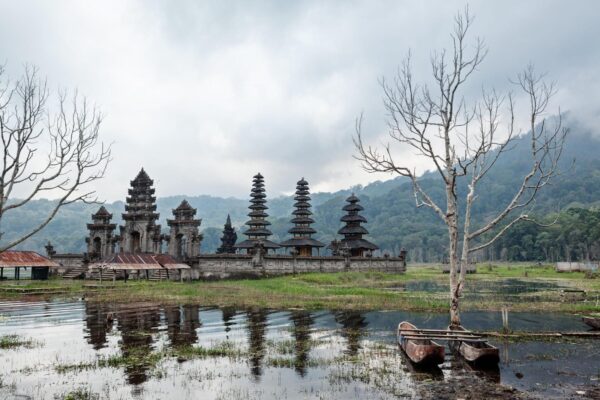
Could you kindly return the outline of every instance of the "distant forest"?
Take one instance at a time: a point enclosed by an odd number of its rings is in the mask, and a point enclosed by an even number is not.
[[[564,173],[541,192],[530,213],[545,223],[556,222],[547,228],[528,222],[517,224],[497,243],[479,256],[485,259],[515,261],[600,260],[600,139],[572,120],[566,120],[571,129],[562,160]],[[411,185],[402,177],[331,193],[314,193],[312,201],[317,239],[327,243],[336,238],[345,198],[353,192],[360,197],[368,223],[364,226],[370,231],[370,240],[378,244],[383,252],[395,254],[405,247],[412,262],[439,262],[445,258],[447,238],[444,225],[431,210],[415,208]],[[171,211],[185,197],[198,211],[198,217],[202,219],[201,229],[204,236],[200,252],[211,253],[219,246],[223,225],[229,213],[241,241],[247,214],[248,199],[195,196],[159,197],[157,201],[163,232],[168,233],[166,219],[171,217]],[[475,225],[483,222],[509,202],[521,177],[529,166],[524,156],[528,144],[526,135],[517,144],[514,150],[505,154],[481,185],[473,216]],[[44,230],[18,247],[44,252],[44,245],[50,240],[59,253],[85,251],[86,224],[99,206],[72,204],[64,209]],[[3,217],[0,231],[4,232],[3,240],[7,241],[26,231],[49,210],[52,201],[38,200]],[[292,197],[267,198],[274,241],[284,240],[287,236],[294,202]],[[422,185],[443,205],[443,190],[433,172],[422,176]],[[114,215],[113,221],[119,224],[125,203],[119,201],[104,205]],[[124,199],[130,182],[123,181],[123,195]],[[266,170],[266,186],[268,195],[269,184]],[[247,188],[250,192],[251,179],[249,175]],[[130,171],[132,180],[138,171]]]

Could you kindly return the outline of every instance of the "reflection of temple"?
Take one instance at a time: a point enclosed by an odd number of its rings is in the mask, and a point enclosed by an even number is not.
[[[236,313],[235,309],[230,307],[225,307],[221,309],[222,313],[222,317],[223,323],[225,327],[225,332],[227,333],[231,331],[231,326],[236,324],[231,320],[235,317]]]
[[[247,311],[247,317],[248,339],[250,356],[251,370],[252,375],[257,379],[262,375],[262,368],[261,364],[265,354],[265,337],[267,321],[267,311],[262,309],[251,309]]]
[[[291,314],[291,319],[293,323],[293,329],[292,334],[295,339],[295,355],[294,366],[297,373],[301,376],[305,376],[311,347],[311,327],[314,321],[309,312],[305,311],[293,311]]]
[[[144,357],[153,352],[153,335],[157,333],[157,329],[160,322],[160,310],[158,306],[154,306],[142,308],[137,305],[129,305],[118,310],[117,319],[117,327],[121,334],[121,339],[120,344],[122,355],[129,358],[132,362],[125,365],[125,371],[128,383],[133,384],[139,384],[145,382],[148,378],[147,373],[150,368],[144,361]]]
[[[202,325],[199,316],[199,306],[195,305],[185,305],[181,306],[167,306],[164,308],[167,325],[167,331],[171,347],[177,347],[191,345],[197,342],[197,329]]]
[[[347,341],[347,347],[346,354],[352,356],[356,356],[360,348],[360,341],[365,332],[365,329],[368,324],[362,313],[354,311],[341,311],[335,313],[335,320],[342,325],[341,334]]]
[[[112,330],[113,324],[112,314],[110,311],[110,307],[104,303],[99,303],[85,302],[85,319],[87,335],[86,336],[88,343],[92,344],[94,349],[98,350],[106,347],[107,339],[107,334]]]

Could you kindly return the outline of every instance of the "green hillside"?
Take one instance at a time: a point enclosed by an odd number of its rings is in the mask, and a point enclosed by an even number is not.
[[[341,209],[347,196],[353,192],[359,196],[365,209],[364,215],[370,221],[366,226],[371,233],[371,239],[385,251],[396,253],[404,246],[413,261],[438,261],[443,257],[446,244],[445,227],[430,209],[415,209],[411,185],[403,177],[383,181],[379,181],[363,187],[359,186],[334,193],[313,193],[313,207],[317,239],[328,242],[335,238],[340,225]],[[539,195],[532,213],[547,218],[562,210],[565,216],[567,209],[581,208],[594,209],[600,201],[600,139],[574,121],[568,121],[571,130],[562,160],[564,173]],[[157,204],[164,233],[168,230],[165,219],[171,217],[171,211],[184,197],[197,209],[205,239],[202,244],[202,253],[214,252],[218,246],[221,229],[229,212],[238,231],[247,219],[247,199],[223,198],[206,195],[158,197]],[[486,220],[510,200],[518,183],[528,167],[527,158],[528,143],[526,135],[517,144],[514,150],[501,158],[494,169],[481,184],[474,214],[475,225]],[[49,239],[59,252],[83,252],[85,243],[86,224],[98,206],[74,204],[63,209],[57,217],[48,227],[19,247],[41,251]],[[7,241],[23,233],[47,213],[52,203],[47,200],[36,200],[25,207],[4,216],[0,230],[4,232],[3,240]],[[539,259],[546,253],[539,248],[517,249],[514,241],[521,243],[522,230],[536,230],[535,235],[542,233],[541,228],[521,226],[511,231],[507,237],[490,252],[490,257],[516,259]],[[269,213],[275,241],[284,239],[290,226],[289,220],[293,202],[291,197],[268,198]],[[440,204],[444,204],[444,192],[433,172],[422,176],[422,184]],[[105,205],[119,223],[125,203],[118,201]],[[589,221],[585,219],[579,222],[581,229]],[[569,256],[574,259],[582,255],[576,252]],[[560,231],[561,226],[553,226],[554,231]],[[124,182],[123,198],[128,186]],[[559,252],[556,257],[568,257]],[[463,184],[458,190],[466,190]]]

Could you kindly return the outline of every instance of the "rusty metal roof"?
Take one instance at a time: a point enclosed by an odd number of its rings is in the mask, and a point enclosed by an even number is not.
[[[169,255],[163,254],[137,253],[138,254],[124,253],[116,253],[100,261],[90,264],[89,268],[93,269],[96,268],[120,270],[149,270],[172,269],[190,269],[189,265],[179,263]]]
[[[0,267],[8,268],[21,267],[59,267],[59,264],[33,251],[13,251],[11,250],[0,253]]]

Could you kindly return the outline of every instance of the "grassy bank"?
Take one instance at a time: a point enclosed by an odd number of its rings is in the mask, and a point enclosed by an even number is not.
[[[395,274],[375,272],[313,273],[249,280],[231,280],[211,282],[155,282],[137,281],[106,283],[108,287],[95,290],[83,287],[90,281],[75,281],[56,279],[44,282],[20,282],[25,288],[38,289],[50,288],[55,291],[58,286],[62,293],[47,294],[47,297],[84,297],[109,302],[148,301],[166,303],[194,303],[209,306],[260,307],[277,308],[391,310],[446,311],[448,302],[448,276],[441,273],[438,265],[410,266],[406,274]],[[600,279],[588,279],[581,273],[556,273],[551,266],[534,266],[526,264],[507,264],[503,265],[480,265],[476,274],[469,275],[463,306],[463,310],[498,310],[506,305],[516,311],[596,312],[600,310]],[[503,285],[517,285],[516,293],[501,293],[494,289]],[[24,294],[4,292],[0,291],[1,298],[24,298]],[[3,282],[1,286],[14,285],[14,282]]]

